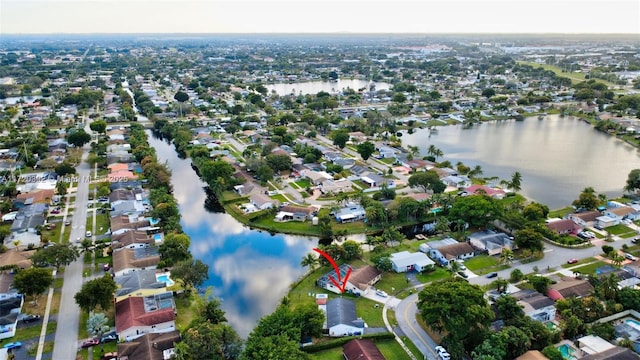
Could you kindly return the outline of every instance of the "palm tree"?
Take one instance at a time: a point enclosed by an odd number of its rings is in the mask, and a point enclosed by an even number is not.
[[[420,151],[420,150],[418,146],[408,145],[408,149],[411,155],[415,156],[414,157],[419,155]]]
[[[513,261],[513,251],[507,248],[503,248],[500,254],[500,260],[502,264],[506,265],[510,265]]]
[[[461,269],[460,263],[456,261],[451,261],[453,262],[450,262],[448,270],[450,271],[450,275],[453,276],[458,273]]]
[[[610,254],[610,258],[613,265],[617,268],[619,268],[622,263],[625,259],[624,257],[620,255],[613,251]]]
[[[469,171],[468,175],[473,178],[481,176],[483,174],[483,170],[481,166],[480,165],[476,165],[471,171]]]
[[[512,176],[512,178],[510,182],[510,187],[514,192],[518,193],[521,189],[522,176],[520,172],[516,171]]]
[[[497,279],[492,283],[496,290],[500,293],[502,293],[507,290],[508,285],[508,281],[505,279]]]
[[[438,149],[434,146],[436,145],[431,144],[428,148],[427,151],[428,155],[434,156]]]
[[[318,261],[318,260],[313,254],[309,253],[307,253],[302,259],[300,263],[301,266],[304,267],[308,266],[311,272],[312,271],[313,271]]]
[[[598,287],[601,292],[604,299],[609,300],[613,300],[616,298],[618,291],[618,280],[617,275],[613,274],[609,274],[609,275],[601,279]]]

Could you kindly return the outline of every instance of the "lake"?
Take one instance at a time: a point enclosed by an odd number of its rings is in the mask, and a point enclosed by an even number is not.
[[[596,130],[590,125],[576,118],[550,115],[539,121],[536,117],[527,118],[523,121],[501,121],[489,122],[466,129],[458,125],[438,127],[436,132],[431,132],[427,129],[419,129],[412,134],[404,133],[401,139],[404,147],[408,145],[418,146],[423,156],[427,154],[428,147],[432,144],[443,151],[444,157],[438,160],[449,160],[454,166],[459,161],[472,168],[477,165],[483,166],[484,177],[497,176],[501,179],[509,180],[515,171],[519,171],[523,177],[521,194],[529,199],[543,203],[554,209],[570,205],[585,187],[592,187],[599,193],[605,193],[611,197],[621,195],[630,171],[640,167],[640,152],[633,146]]]
[[[278,95],[287,95],[293,93],[297,94],[302,93],[303,95],[310,94],[316,94],[321,91],[324,91],[333,94],[344,89],[349,88],[357,91],[358,89],[365,88],[369,91],[369,81],[354,79],[340,79],[336,82],[322,81],[314,81],[294,83],[278,83],[265,85],[269,92],[275,90]],[[382,82],[374,82],[375,90],[386,90],[390,88],[390,84]]]
[[[305,269],[299,265],[303,256],[317,246],[317,240],[307,237],[278,234],[273,236],[268,233],[249,229],[227,214],[211,212],[204,207],[207,196],[203,183],[190,166],[190,159],[179,159],[173,146],[152,136],[148,131],[149,144],[155,148],[160,163],[167,162],[172,172],[172,182],[174,190],[174,196],[178,202],[182,218],[181,222],[184,232],[191,237],[191,251],[194,257],[209,265],[209,278],[204,286],[213,286],[214,294],[221,299],[228,320],[243,338],[247,336],[260,318],[273,312],[282,298],[288,291],[291,284],[304,273]]]

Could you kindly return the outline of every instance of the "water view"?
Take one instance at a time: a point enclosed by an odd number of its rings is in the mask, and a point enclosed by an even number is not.
[[[261,317],[272,312],[288,290],[290,284],[303,274],[305,270],[299,264],[302,257],[317,245],[317,240],[306,237],[279,234],[275,235],[250,229],[241,224],[228,214],[212,212],[205,208],[206,195],[204,184],[190,167],[190,160],[178,158],[172,145],[153,137],[149,131],[149,142],[156,150],[160,162],[166,161],[172,172],[172,182],[181,213],[183,230],[191,237],[191,251],[195,257],[209,265],[209,279],[204,286],[213,286],[215,295],[221,299],[227,318],[242,337],[246,337]]]
[[[323,81],[315,81],[295,83],[279,83],[267,85],[266,86],[269,91],[275,90],[278,95],[287,95],[292,93],[299,94],[316,94],[321,91],[324,91],[332,94],[345,89],[350,88],[357,91],[358,89],[365,88],[368,90],[371,83],[369,81],[354,79],[340,79],[335,82]],[[386,90],[390,88],[390,84],[382,82],[374,82],[375,87],[375,91],[380,90]]]
[[[560,208],[571,204],[585,187],[593,187],[598,193],[605,193],[610,196],[620,196],[630,170],[640,167],[640,152],[634,147],[620,140],[597,131],[587,123],[571,117],[562,118],[557,115],[550,115],[541,120],[536,117],[527,118],[522,122],[512,121],[492,122],[486,123],[466,129],[461,126],[438,127],[436,132],[431,132],[427,129],[418,130],[412,134],[405,134],[402,138],[403,146],[411,145],[418,146],[421,150],[421,154],[427,154],[427,148],[432,144],[444,152],[444,160],[449,160],[454,166],[459,161],[473,168],[476,164],[482,166],[485,177],[497,176],[501,179],[509,179],[516,170],[523,175],[522,193],[525,197],[548,205],[551,209]]]

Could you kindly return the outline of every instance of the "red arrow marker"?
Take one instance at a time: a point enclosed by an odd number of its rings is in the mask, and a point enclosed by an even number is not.
[[[342,279],[340,274],[340,270],[337,264],[331,256],[325,252],[317,248],[312,249],[317,252],[328,260],[334,269],[337,275],[338,279],[334,279],[334,277],[330,275],[329,278],[332,282],[340,291],[342,293],[344,292],[346,287],[347,281],[351,273],[351,269],[350,267],[345,275],[344,279]]]

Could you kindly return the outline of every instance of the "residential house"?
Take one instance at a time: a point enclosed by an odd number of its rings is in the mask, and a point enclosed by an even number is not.
[[[355,339],[350,341],[343,345],[343,355],[345,360],[384,360],[386,359],[371,339]]]
[[[336,283],[339,284],[341,279],[345,279],[348,273],[353,271],[353,269],[350,265],[346,264],[342,264],[339,268],[339,274],[334,270],[332,270],[321,277],[316,281],[317,285],[322,288],[337,294],[341,294],[342,292],[336,285]]]
[[[357,204],[350,203],[345,207],[339,209],[337,213],[334,215],[337,222],[340,223],[345,223],[366,220],[366,214],[365,210],[361,205]]]
[[[333,162],[334,165],[338,165],[342,166],[343,169],[350,169],[354,166],[356,162],[354,159],[350,158],[338,158],[340,159],[335,159]]]
[[[542,322],[551,321],[555,319],[556,313],[555,302],[548,297],[534,290],[522,290],[511,294],[511,296],[518,300],[518,304],[522,307],[525,314],[535,320]]]
[[[616,220],[616,224],[620,223],[624,219],[628,219],[635,220],[640,219],[640,213],[631,206],[625,206],[621,207],[610,208],[604,211],[602,215],[610,217]]]
[[[151,296],[167,292],[166,287],[166,283],[157,279],[155,268],[146,270],[140,270],[131,272],[114,278],[117,285],[117,289],[115,292],[115,301],[116,303],[129,297],[144,297]]]
[[[33,250],[19,251],[14,250],[12,251],[6,251],[0,254],[0,268],[7,268],[10,266],[15,266],[21,269],[26,269],[31,267],[32,265],[30,258],[37,250]]]
[[[638,354],[627,348],[618,346],[614,346],[614,347],[595,354],[590,354],[581,358],[581,360],[640,360],[640,356]]]
[[[568,215],[568,218],[578,225],[582,227],[592,226],[595,221],[596,221],[597,217],[601,216],[601,212],[593,210],[595,211],[589,211],[578,213],[573,213]]]
[[[450,265],[454,261],[460,260],[464,260],[475,256],[475,251],[472,246],[467,243],[460,243],[456,242],[455,244],[446,245],[433,249],[429,249],[429,256],[444,266]]]
[[[601,227],[604,228],[608,227],[613,226],[619,223],[621,221],[617,218],[603,215],[596,218],[596,224]]]
[[[302,221],[311,220],[317,213],[318,208],[312,207],[303,207],[297,206],[288,205],[280,207],[278,214],[276,214],[275,219],[277,221]]]
[[[558,220],[550,221],[546,223],[546,227],[550,230],[560,235],[565,235],[570,234],[580,229],[578,227],[571,219],[560,219]]]
[[[424,171],[429,170],[435,167],[435,163],[427,160],[417,159],[411,159],[413,160],[408,160],[404,162],[404,165],[407,166],[413,170],[420,171]]]
[[[0,299],[0,339],[6,339],[15,336],[17,325],[17,319],[22,307],[24,300],[23,296],[19,294],[4,294]]]
[[[471,186],[472,185],[471,181],[468,177],[464,176],[449,175],[442,178],[441,180],[445,185],[458,188],[467,188]]]
[[[20,245],[25,246],[32,244],[37,247],[40,243],[41,239],[37,229],[44,225],[46,219],[45,214],[48,209],[48,205],[39,203],[27,205],[19,209],[11,226],[11,235],[5,239],[5,245],[12,247],[14,242],[19,242]]]
[[[26,205],[29,205],[37,203],[43,204],[50,205],[55,193],[54,189],[37,189],[26,193],[22,193],[18,194],[12,202],[15,209],[18,209]]]
[[[141,248],[149,246],[157,243],[156,239],[147,233],[147,231],[135,230],[117,234],[111,237],[111,248],[116,251],[126,248],[130,249]],[[162,236],[159,237],[162,239]]]
[[[120,234],[125,232],[134,230],[138,229],[142,230],[151,226],[151,219],[137,216],[120,215],[118,216],[114,216],[110,218],[110,227],[112,236]]]
[[[616,346],[612,344],[600,337],[595,335],[588,335],[578,339],[578,343],[579,349],[588,355],[594,355],[602,353],[606,351],[614,349]]]
[[[255,193],[251,195],[249,199],[251,204],[255,206],[258,210],[263,210],[275,207],[280,202],[277,200],[273,199],[270,197],[261,193]]]
[[[342,298],[335,298],[328,301],[326,305],[327,327],[329,336],[334,337],[361,335],[364,333],[365,323],[362,319],[357,317],[355,302],[353,300]]]
[[[396,154],[400,153],[397,149],[385,146],[381,146],[377,148],[378,152],[378,158],[395,158]]]
[[[346,291],[358,295],[366,295],[374,284],[378,282],[382,278],[382,273],[375,268],[369,265],[366,265],[353,270],[348,279],[346,287]]]
[[[401,252],[391,254],[390,260],[391,260],[393,270],[399,273],[403,272],[414,271],[420,272],[428,267],[436,264],[423,253],[419,252],[415,253],[411,253],[407,251],[403,251]]]
[[[135,180],[139,177],[131,171],[129,170],[122,170],[118,171],[112,172],[108,174],[108,181],[112,183],[117,182],[121,182],[126,181]]]
[[[529,350],[515,359],[516,360],[548,360],[548,358],[539,351],[537,350]]]
[[[119,251],[114,251],[112,256],[113,262],[113,273],[117,276],[121,276],[133,271],[151,269],[155,269],[160,260],[160,256],[157,247],[153,246],[133,249],[123,249]]]
[[[379,187],[385,184],[390,188],[396,187],[395,186],[395,184],[393,180],[385,178],[382,176],[377,174],[371,173],[367,173],[359,178],[371,188],[375,187]]]
[[[302,174],[302,175],[310,180],[313,185],[321,185],[326,181],[333,180],[333,176],[324,171],[305,170]]]
[[[116,303],[115,308],[116,319],[115,320],[116,331],[121,339],[127,339],[141,334],[175,330],[175,306],[172,292],[166,292],[161,294],[144,297],[128,297],[123,300]]]
[[[478,195],[483,194],[493,198],[500,199],[504,198],[506,194],[504,190],[490,187],[485,185],[472,185],[464,189],[464,192],[469,195]]]
[[[118,343],[118,359],[123,360],[165,360],[173,358],[175,353],[175,344],[181,341],[180,333],[177,329],[171,331],[145,334],[130,341]]]
[[[580,298],[592,294],[594,290],[593,286],[590,284],[588,280],[570,279],[572,280],[562,280],[555,284],[550,285],[547,290],[547,296],[552,299],[555,300],[563,299],[571,297],[575,297]]]
[[[482,251],[486,251],[490,255],[496,255],[501,253],[504,248],[512,250],[516,247],[513,238],[503,233],[499,233],[492,230],[479,231],[468,236],[467,240],[471,246]]]
[[[323,182],[323,184],[319,186],[320,191],[324,194],[335,194],[343,192],[350,192],[354,189],[352,188],[353,184],[350,180],[345,178],[337,180],[330,180]]]

